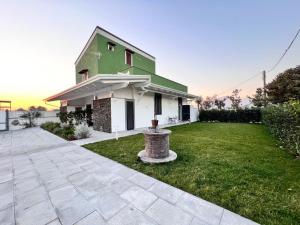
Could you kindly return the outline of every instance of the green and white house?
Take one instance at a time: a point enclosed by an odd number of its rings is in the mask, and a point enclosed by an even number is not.
[[[164,124],[187,120],[193,121],[197,120],[197,110],[190,106],[192,100],[197,97],[188,93],[188,87],[179,83],[157,75],[155,69],[156,66],[155,57],[122,39],[97,26],[75,63],[76,71],[76,85],[57,94],[47,98],[46,101],[61,101],[61,110],[72,111],[79,109],[83,109],[92,110],[93,129],[108,132],[128,130],[150,126],[151,120],[155,117],[159,120],[159,124]]]

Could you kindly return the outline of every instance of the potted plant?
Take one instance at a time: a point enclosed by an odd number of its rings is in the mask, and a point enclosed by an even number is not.
[[[156,129],[157,125],[158,127],[158,122],[157,117],[158,116],[154,115],[154,119],[150,121],[152,122],[152,128],[155,129]]]

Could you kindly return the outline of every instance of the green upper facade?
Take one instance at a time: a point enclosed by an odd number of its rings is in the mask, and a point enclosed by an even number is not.
[[[181,84],[163,77],[155,74],[155,58],[149,54],[138,48],[119,38],[105,30],[97,26],[96,28],[82,52],[76,61],[75,65],[76,67],[76,83],[82,82],[84,73],[88,70],[88,77],[91,77],[97,74],[109,74],[126,73],[134,75],[151,75],[151,83],[187,93],[187,86]]]

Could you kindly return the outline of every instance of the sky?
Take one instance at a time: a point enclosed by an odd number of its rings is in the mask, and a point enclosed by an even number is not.
[[[75,84],[75,61],[94,29],[97,25],[126,40],[156,57],[156,73],[189,86],[189,92],[196,95],[209,96],[216,94],[229,95],[233,88],[242,89],[241,95],[245,96],[253,94],[256,88],[262,86],[262,80],[260,75],[242,85],[236,85],[252,76],[272,67],[286,48],[300,26],[300,1],[284,0],[253,0],[249,1],[233,0],[224,1],[218,0],[204,1],[161,1],[157,0],[100,1],[79,0],[67,1],[59,0],[29,1],[0,0],[0,63],[1,67],[0,94],[0,100],[11,100],[13,108],[21,107],[25,108],[31,105],[45,105],[42,100]],[[300,65],[300,37],[276,69],[267,75],[267,82],[271,81],[277,74],[289,68]]]

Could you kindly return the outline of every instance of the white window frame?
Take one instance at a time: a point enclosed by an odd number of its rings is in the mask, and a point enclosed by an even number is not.
[[[89,78],[88,73],[88,72],[84,73],[82,75],[82,81],[84,81],[88,79]]]
[[[115,46],[111,45],[113,44],[107,43],[107,49],[110,51],[114,51],[115,50]]]
[[[129,51],[125,50],[124,52],[125,58],[125,64],[128,65],[133,66],[133,53]],[[126,53],[129,52],[131,56],[131,64],[128,64],[127,61],[127,57]]]

